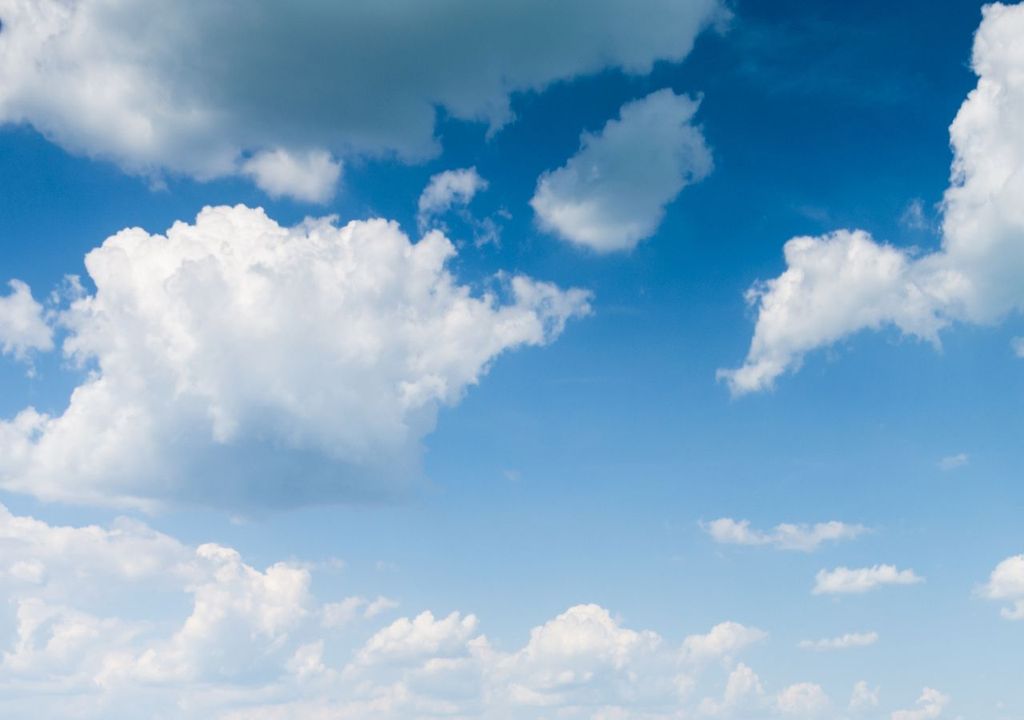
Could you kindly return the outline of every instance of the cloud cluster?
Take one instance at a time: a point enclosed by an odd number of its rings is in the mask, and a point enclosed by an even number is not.
[[[497,278],[493,289],[476,296],[445,269],[455,249],[441,233],[431,232],[414,245],[393,223],[382,220],[357,221],[338,228],[330,217],[284,228],[260,211],[239,206],[203,209],[193,224],[177,223],[163,236],[135,228],[120,232],[89,253],[85,262],[96,292],[78,298],[60,315],[65,355],[91,372],[72,394],[64,414],[52,416],[28,408],[0,425],[0,487],[52,499],[147,506],[167,499],[211,503],[289,503],[360,498],[395,491],[416,477],[420,442],[433,427],[439,406],[455,404],[501,353],[517,347],[544,345],[560,335],[568,319],[588,313],[588,294],[518,276]]]
[[[723,544],[758,546],[770,546],[782,550],[813,551],[825,543],[854,539],[867,532],[867,528],[858,524],[851,524],[835,521],[816,523],[812,525],[783,523],[776,526],[769,532],[753,529],[747,520],[735,520],[731,518],[720,518],[700,525],[702,529],[710,535],[714,541]]]
[[[991,323],[1024,307],[1024,138],[1020,120],[1024,115],[1024,54],[1017,40],[1024,31],[1024,5],[1006,6],[998,3],[986,6],[974,43],[973,67],[979,78],[949,129],[954,156],[951,183],[943,199],[942,248],[929,254],[879,243],[862,231],[841,230],[820,237],[796,237],[785,244],[786,269],[779,277],[753,286],[746,299],[757,308],[757,322],[746,360],[740,368],[718,372],[736,395],[771,388],[779,375],[798,368],[805,354],[860,331],[893,326],[903,333],[938,345],[940,331],[954,322]]]
[[[924,582],[924,578],[918,575],[911,569],[900,570],[892,565],[885,564],[862,568],[838,567],[832,570],[822,570],[817,573],[813,590],[813,594],[861,594],[885,585],[910,585]]]
[[[9,281],[10,293],[5,296],[0,296],[0,353],[24,360],[32,350],[47,351],[53,349],[53,335],[52,330],[46,321],[44,308],[33,298],[29,286],[18,280]]]
[[[730,621],[676,643],[651,630],[633,630],[600,605],[577,605],[533,628],[523,646],[506,651],[490,643],[477,616],[458,611],[386,618],[394,603],[384,602],[375,610],[360,596],[325,601],[315,593],[314,566],[292,561],[254,568],[234,549],[216,544],[188,545],[137,522],[120,519],[111,526],[64,527],[13,514],[0,505],[0,590],[11,601],[0,609],[0,626],[8,628],[0,657],[0,715],[125,719],[145,706],[149,716],[186,719],[353,718],[388,720],[433,716],[530,718],[565,717],[667,719],[699,713],[721,717],[808,716],[828,702],[819,686],[800,682],[771,697],[755,671],[734,659],[745,647],[766,637],[762,631]],[[704,694],[724,678],[725,695]],[[343,607],[351,611],[340,624],[334,621]]]
[[[891,720],[930,720],[940,717],[950,700],[948,696],[932,688],[924,688],[916,704],[917,708],[906,710],[898,710],[891,713]]]
[[[531,203],[541,227],[572,243],[600,253],[630,250],[642,240],[654,234],[662,220],[665,206],[675,198],[685,186],[698,182],[712,172],[712,157],[700,130],[691,123],[700,102],[664,89],[622,106],[618,119],[610,120],[598,134],[583,133],[579,151],[563,166],[540,176]]]
[[[330,196],[340,171],[338,159],[355,154],[396,154],[405,159],[420,159],[436,153],[435,120],[439,109],[453,118],[488,123],[493,131],[511,120],[510,97],[514,92],[539,91],[554,82],[613,68],[630,73],[646,74],[654,62],[683,60],[700,30],[728,16],[718,0],[562,3],[557,9],[539,1],[482,5],[465,0],[429,6],[410,0],[395,3],[300,0],[286,7],[269,0],[223,5],[194,0],[166,3],[143,0],[0,0],[0,123],[28,123],[71,152],[112,160],[130,172],[153,175],[171,171],[202,179],[238,174],[248,176],[269,193],[318,202]]]

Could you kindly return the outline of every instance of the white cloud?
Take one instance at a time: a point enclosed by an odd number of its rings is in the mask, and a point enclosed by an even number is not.
[[[748,545],[769,545],[782,550],[814,551],[825,542],[835,542],[856,538],[868,531],[864,526],[833,521],[812,524],[778,524],[770,533],[750,528],[749,520],[738,521],[730,518],[720,518],[706,523],[701,523],[701,527],[717,542],[723,544]]]
[[[747,665],[740,662],[730,674],[721,700],[706,698],[699,704],[699,712],[704,715],[715,716],[729,716],[744,711],[748,711],[761,705],[764,694],[764,688],[758,675]]]
[[[699,704],[692,697],[700,678],[718,685],[726,669],[715,664],[694,664],[732,654],[764,634],[726,622],[676,647],[651,630],[631,629],[600,605],[577,605],[532,629],[524,645],[507,651],[491,646],[475,616],[457,611],[439,614],[423,612],[378,626],[369,603],[358,596],[338,603],[322,603],[315,594],[317,563],[279,562],[257,569],[231,548],[213,544],[189,546],[137,522],[121,520],[108,527],[61,527],[11,513],[0,505],[1,592],[11,601],[0,606],[0,624],[11,627],[0,650],[0,714],[7,718],[28,716],[115,720],[133,718],[143,706],[151,716],[211,720],[251,718],[351,718],[389,720],[427,716],[535,718],[542,716],[661,719],[696,712],[700,706],[722,716],[748,708],[769,709],[761,682],[751,668],[740,664],[729,675],[722,698]],[[349,632],[335,632],[324,620],[346,606]],[[17,561],[35,561],[33,573],[7,572]]]
[[[1024,116],[1024,85],[1019,81],[1024,62],[1015,39],[1024,33],[1024,6],[986,5],[984,18],[975,38],[973,66],[979,78],[949,130],[954,154],[951,185],[945,193],[941,249],[926,254],[878,243],[863,231],[842,230],[819,237],[797,237],[786,243],[784,251],[787,268],[779,277],[753,286],[746,298],[759,312],[747,359],[739,369],[719,371],[735,395],[771,388],[781,373],[798,369],[806,352],[832,344],[859,331],[893,326],[903,333],[938,345],[940,331],[954,322],[991,323],[1024,306],[1024,136],[1020,131],[1020,117]]]
[[[943,711],[950,701],[949,697],[932,688],[924,688],[917,702],[917,708],[909,710],[898,710],[891,713],[891,720],[929,720],[940,717]]]
[[[813,594],[856,594],[863,593],[884,585],[909,585],[924,582],[924,578],[916,575],[912,569],[898,570],[894,565],[876,565],[871,567],[851,569],[844,567],[838,567],[830,571],[822,570],[817,573],[815,585],[813,589]]]
[[[850,710],[858,713],[872,711],[879,706],[879,689],[870,687],[867,682],[862,680],[857,682],[854,686],[849,703]]]
[[[463,206],[468,204],[478,192],[486,189],[489,183],[478,174],[475,167],[461,169],[449,170],[433,175],[419,197],[418,204],[418,220],[421,228],[426,227],[431,219],[435,216],[444,214],[457,205]]]
[[[610,120],[598,134],[583,133],[579,150],[564,166],[540,176],[532,204],[542,228],[568,241],[601,253],[628,250],[655,233],[663,217],[665,206],[674,199],[685,186],[700,181],[712,170],[712,158],[700,130],[690,123],[700,102],[664,89],[622,106],[618,119]]]
[[[967,465],[970,459],[968,453],[958,453],[954,455],[943,457],[938,464],[940,469],[946,471],[953,470]]]
[[[878,641],[879,637],[876,631],[861,633],[849,633],[833,638],[824,638],[817,640],[805,640],[800,642],[799,646],[804,649],[821,651],[830,650],[837,650],[874,645]]]
[[[413,2],[382,4],[369,0],[336,4],[307,0],[284,7],[266,0],[247,3],[244,13],[198,0],[159,4],[146,0],[1,0],[4,40],[0,45],[0,123],[28,123],[69,151],[114,161],[132,173],[181,173],[202,179],[254,171],[261,185],[277,193],[321,200],[330,189],[275,162],[276,172],[246,168],[246,158],[280,151],[308,166],[313,153],[327,160],[314,174],[322,181],[338,163],[327,156],[396,153],[404,159],[419,159],[436,153],[435,120],[438,108],[457,119],[487,122],[493,131],[511,120],[510,95],[543,89],[553,82],[612,68],[645,75],[658,60],[679,61],[688,54],[698,32],[728,15],[716,0],[568,3],[555,13],[540,0],[483,6],[464,0],[436,8]]]
[[[333,159],[329,153],[321,150],[295,154],[282,149],[260,151],[241,165],[241,172],[252,179],[258,187],[272,197],[290,196],[296,199],[312,203],[324,203],[334,195],[341,172],[341,164]]]
[[[814,683],[804,682],[792,685],[779,692],[776,698],[776,706],[782,715],[797,717],[819,717],[831,707],[830,699],[822,687]]]
[[[727,621],[714,626],[707,634],[687,636],[683,644],[683,657],[692,662],[702,662],[721,658],[728,659],[751,644],[762,641],[767,637],[767,633],[757,628],[745,626],[737,622]]]
[[[1016,357],[1020,358],[1024,358],[1024,337],[1016,337],[1011,340],[1011,347]]]
[[[284,229],[260,211],[241,206],[204,209],[193,225],[178,222],[163,236],[129,228],[108,239],[85,259],[97,292],[74,301],[59,322],[68,331],[62,350],[73,361],[96,369],[73,393],[63,415],[49,416],[29,408],[0,425],[0,485],[48,499],[147,506],[170,499],[209,503],[291,503],[372,496],[396,491],[416,477],[420,441],[432,430],[439,406],[456,404],[499,354],[516,347],[544,345],[560,335],[568,319],[588,313],[588,294],[517,276],[500,276],[492,290],[476,297],[444,267],[456,251],[444,236],[434,231],[413,245],[395,224],[382,220],[356,221],[337,228],[329,217]]]
[[[1024,555],[1016,555],[1001,561],[992,572],[988,582],[982,589],[982,594],[989,599],[1009,601],[1012,606],[1004,608],[1001,612],[1002,616],[1008,619],[1015,620],[1024,619]]]
[[[7,296],[0,296],[0,353],[14,356],[18,359],[25,359],[31,350],[47,351],[53,349],[53,331],[46,321],[44,308],[33,298],[29,286],[18,280],[11,280],[8,284],[11,291]]]

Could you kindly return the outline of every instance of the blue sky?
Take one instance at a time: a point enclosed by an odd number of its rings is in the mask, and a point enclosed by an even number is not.
[[[1024,610],[1020,475],[1024,244],[1024,9],[976,2],[694,2],[445,4],[152,5],[144,0],[0,1],[0,281],[21,281],[0,291],[0,530],[0,706],[7,717],[132,717],[140,703],[156,718],[771,718],[1006,719],[1024,716],[1019,670]]]

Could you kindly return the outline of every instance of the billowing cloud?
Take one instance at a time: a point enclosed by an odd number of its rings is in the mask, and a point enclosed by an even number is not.
[[[19,280],[11,280],[8,284],[11,292],[5,296],[0,296],[0,353],[14,356],[19,359],[25,359],[32,350],[48,351],[53,348],[53,331],[46,321],[44,308],[33,298],[29,286]]]
[[[779,692],[776,698],[776,706],[781,714],[788,717],[797,717],[808,718],[819,717],[830,709],[830,700],[827,694],[819,684],[804,682],[792,685]]]
[[[853,688],[848,706],[850,710],[856,713],[864,713],[873,711],[879,706],[879,696],[880,692],[878,688],[871,688],[866,681],[861,680],[856,683]]]
[[[992,572],[988,582],[982,589],[982,594],[989,599],[1006,601],[1012,604],[1008,607],[1003,608],[1001,612],[1003,617],[1014,620],[1024,620],[1024,554],[1010,557],[1000,562]]]
[[[287,503],[353,499],[395,491],[416,476],[420,442],[433,428],[438,407],[455,404],[501,353],[517,347],[543,345],[560,335],[567,320],[588,313],[588,294],[517,276],[498,276],[491,291],[476,296],[445,269],[455,249],[441,233],[431,232],[414,245],[391,221],[357,221],[338,228],[329,217],[285,229],[260,211],[240,206],[203,209],[194,224],[177,223],[162,237],[137,228],[122,231],[88,254],[85,265],[97,290],[74,301],[61,316],[66,356],[92,372],[72,394],[64,414],[52,416],[28,408],[0,425],[0,486],[50,499],[145,506],[168,499],[214,503]]]
[[[812,524],[799,524],[781,523],[768,532],[751,528],[748,520],[739,521],[729,518],[720,518],[700,525],[717,543],[726,544],[757,546],[771,546],[781,550],[813,551],[826,542],[836,542],[856,538],[867,532],[867,528],[861,525],[832,521]]]
[[[935,718],[939,718],[950,700],[948,696],[932,688],[924,688],[916,703],[917,707],[907,710],[898,710],[891,713],[891,720],[931,720]]]
[[[839,650],[858,647],[864,647],[876,644],[879,638],[877,631],[859,633],[848,633],[837,637],[800,641],[799,646],[804,649],[821,651],[832,650]]]
[[[871,567],[853,569],[845,567],[838,567],[830,571],[822,570],[817,573],[813,594],[860,594],[885,585],[911,585],[925,581],[911,569],[900,570],[892,565],[876,565]]]
[[[735,395],[771,388],[780,374],[797,369],[806,353],[834,343],[859,331],[894,327],[902,333],[938,345],[940,331],[954,322],[993,323],[1024,306],[1024,139],[1020,120],[1024,115],[1024,57],[1017,40],[1024,31],[1024,5],[1006,6],[998,3],[984,7],[984,17],[974,42],[973,67],[979,78],[949,129],[954,154],[951,183],[943,199],[942,248],[929,254],[879,243],[863,231],[842,230],[818,237],[797,237],[785,244],[786,269],[779,277],[754,285],[746,299],[757,308],[757,323],[746,360],[739,369],[719,371]]]
[[[656,61],[683,60],[701,29],[727,16],[717,0],[568,3],[555,10],[541,1],[480,5],[467,0],[431,6],[407,0],[396,3],[300,1],[283,6],[270,0],[212,5],[201,0],[161,3],[144,0],[1,0],[0,5],[0,123],[28,123],[69,151],[114,161],[131,173],[180,173],[202,179],[237,174],[248,175],[269,192],[317,202],[330,194],[340,158],[355,154],[394,153],[405,159],[420,159],[436,153],[435,120],[439,108],[453,118],[488,123],[493,131],[511,120],[510,96],[517,92],[542,90],[553,82],[612,68],[645,75]]]
[[[507,651],[494,646],[483,632],[483,622],[470,613],[425,611],[379,624],[366,601],[326,600],[317,596],[316,565],[294,561],[255,567],[232,548],[214,544],[188,545],[135,521],[120,519],[108,527],[56,526],[0,508],[0,590],[10,602],[0,607],[0,623],[10,628],[0,652],[0,714],[6,717],[134,718],[143,706],[151,716],[211,720],[251,718],[365,718],[383,720],[441,715],[468,718],[504,717],[527,720],[542,716],[652,719],[694,715],[700,708],[718,716],[742,715],[745,709],[771,710],[763,684],[750,667],[739,663],[729,674],[713,660],[735,653],[758,632],[727,622],[677,645],[651,630],[633,629],[599,605],[576,605],[531,629],[525,644]],[[724,695],[698,703],[697,683],[707,681],[707,691],[724,680]],[[350,610],[344,629],[323,620],[344,606]],[[781,694],[798,707],[802,693],[791,688]],[[696,637],[710,651],[693,653]]]
[[[691,123],[700,102],[664,89],[623,106],[617,119],[610,120],[598,134],[582,134],[579,150],[565,165],[540,177],[531,203],[541,227],[572,243],[602,253],[632,249],[642,240],[654,234],[662,220],[665,206],[675,198],[685,186],[700,181],[712,171],[712,157],[700,130]]]

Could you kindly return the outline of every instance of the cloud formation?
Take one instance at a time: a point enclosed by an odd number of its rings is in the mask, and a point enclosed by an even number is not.
[[[478,192],[487,189],[488,182],[480,176],[475,167],[461,169],[449,170],[433,175],[419,197],[418,204],[418,220],[421,230],[429,224],[432,218],[447,212],[455,206],[466,206]]]
[[[737,521],[731,518],[720,518],[700,525],[717,543],[753,546],[771,546],[777,549],[810,552],[815,550],[826,542],[837,542],[856,538],[868,531],[866,527],[858,524],[849,524],[837,521],[831,521],[812,524],[797,524],[783,523],[776,526],[769,532],[752,529],[748,520]]]
[[[1002,617],[1013,620],[1024,620],[1024,554],[1007,558],[999,563],[990,575],[988,583],[982,588],[982,594],[989,599],[1007,601],[1012,604],[1008,607],[1004,607],[1001,611]]]
[[[924,688],[916,703],[917,707],[913,709],[895,711],[891,713],[891,720],[930,720],[940,717],[943,711],[950,701],[948,696],[932,688]]]
[[[1024,307],[1024,138],[1019,123],[1024,114],[1024,56],[1016,39],[1024,32],[1024,6],[995,4],[986,6],[974,42],[973,67],[979,78],[949,129],[954,156],[950,184],[943,201],[942,248],[928,254],[880,243],[862,230],[841,230],[818,237],[796,237],[785,244],[786,270],[776,278],[755,285],[747,294],[747,301],[757,308],[757,319],[748,354],[741,368],[718,371],[735,395],[769,389],[781,374],[798,369],[806,353],[832,344],[859,331],[894,327],[902,333],[938,345],[940,331],[955,322],[992,323]]]
[[[729,621],[675,644],[654,631],[632,629],[598,604],[576,605],[531,629],[525,644],[507,651],[495,646],[483,632],[483,622],[471,613],[426,611],[381,622],[365,602],[327,601],[316,594],[315,565],[293,561],[254,567],[234,549],[216,544],[189,545],[135,521],[119,520],[109,527],[56,526],[0,508],[0,589],[10,601],[0,608],[0,621],[12,628],[0,655],[0,714],[6,717],[134,718],[140,706],[153,716],[187,719],[354,718],[382,720],[443,715],[468,718],[504,717],[527,720],[542,716],[652,719],[691,716],[700,708],[722,717],[742,717],[747,707],[771,716],[771,702],[759,677],[746,665],[728,659],[765,634]],[[803,684],[782,690],[780,707],[798,709],[818,702]],[[726,684],[724,696],[697,701],[702,684],[709,690],[722,679]],[[355,611],[340,626],[323,620],[343,604]]]
[[[280,4],[269,0],[216,6],[199,0],[157,4],[146,0],[1,0],[4,30],[0,40],[0,123],[27,123],[71,152],[111,160],[130,172],[154,176],[167,172],[205,179],[239,174],[249,176],[268,192],[316,202],[329,197],[340,166],[337,157],[393,154],[410,161],[436,154],[435,119],[439,110],[456,119],[485,122],[494,131],[511,120],[510,97],[515,92],[540,91],[552,83],[611,68],[645,75],[656,61],[682,61],[700,30],[728,16],[717,0],[567,3],[555,11],[543,1],[482,5],[464,0],[436,7],[406,0],[396,3],[298,1],[283,14]]]
[[[582,133],[579,151],[561,167],[540,176],[531,204],[543,229],[579,246],[601,253],[631,250],[642,240],[654,234],[662,220],[665,206],[675,198],[683,188],[706,177],[712,170],[712,157],[701,132],[691,122],[700,102],[664,89],[622,106],[619,118],[610,120],[598,134]]]
[[[870,567],[853,569],[845,567],[838,567],[830,571],[822,570],[817,573],[813,590],[813,594],[861,594],[885,585],[910,585],[924,582],[924,578],[920,577],[912,569],[898,570],[894,565],[877,565]]]
[[[544,345],[559,336],[568,320],[588,313],[588,294],[517,276],[499,276],[489,291],[476,296],[444,267],[456,251],[444,235],[433,231],[414,244],[391,221],[355,221],[338,228],[330,217],[285,229],[260,211],[239,206],[203,209],[193,224],[177,223],[163,236],[132,228],[112,236],[85,258],[96,293],[78,298],[60,315],[65,356],[91,371],[72,394],[64,414],[52,416],[28,408],[0,425],[0,486],[49,499],[148,506],[164,501],[274,505],[378,496],[401,488],[416,477],[420,442],[433,428],[438,407],[455,404],[501,353],[518,347]]]
[[[0,296],[0,353],[24,360],[32,350],[47,351],[53,349],[53,332],[46,320],[44,308],[32,296],[29,286],[18,280],[11,280],[8,284],[11,292],[5,296]]]
[[[799,648],[819,651],[834,650],[839,650],[858,647],[864,647],[876,644],[879,638],[878,632],[872,632],[862,633],[849,633],[833,638],[825,638],[813,641],[809,640],[800,641]]]

